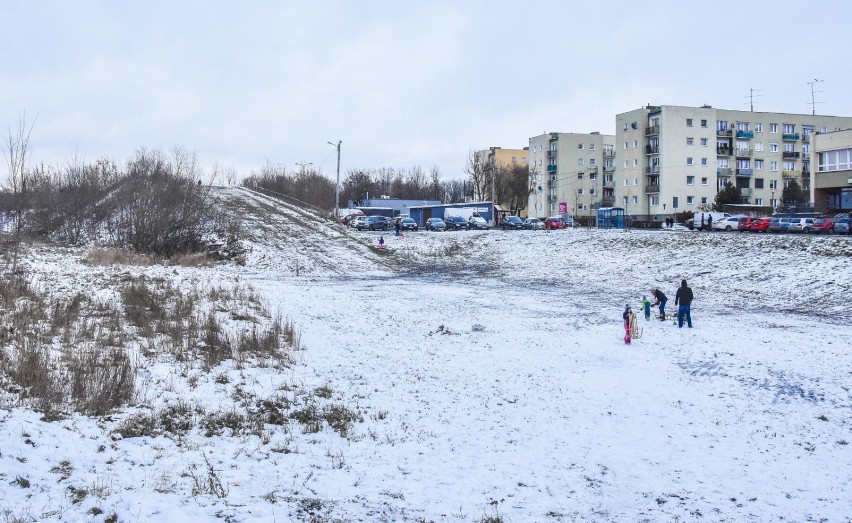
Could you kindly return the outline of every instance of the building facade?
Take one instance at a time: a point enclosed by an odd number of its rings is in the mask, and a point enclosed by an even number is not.
[[[511,167],[518,165],[526,166],[528,161],[528,151],[526,148],[522,149],[504,149],[500,147],[492,147],[475,152],[475,161],[481,165],[485,165]]]
[[[615,189],[614,185],[615,165],[614,136],[601,134],[596,132],[585,134],[552,132],[529,138],[529,176],[531,188],[527,210],[529,217],[545,218],[549,216],[569,214],[575,217],[594,217],[596,208],[613,206],[615,199]]]
[[[811,185],[811,198],[816,210],[830,215],[842,212],[852,212],[852,129],[834,132],[817,132],[812,138],[811,164],[815,166],[813,181]]]
[[[681,212],[701,210],[713,204],[717,192],[729,182],[740,189],[746,204],[777,207],[784,188],[795,180],[806,191],[811,192],[811,139],[817,133],[852,128],[852,117],[757,112],[717,109],[707,106],[697,107],[663,106],[647,107],[616,115],[616,173],[615,194],[616,204],[625,208],[630,215],[656,220]]]

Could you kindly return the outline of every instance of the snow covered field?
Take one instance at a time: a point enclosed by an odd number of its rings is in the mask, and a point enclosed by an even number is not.
[[[851,238],[655,231],[486,231],[385,234],[386,252],[373,249],[381,233],[354,232],[235,188],[219,192],[219,197],[243,216],[249,251],[245,264],[202,268],[116,266],[105,268],[81,264],[82,250],[33,249],[25,261],[37,285],[65,292],[102,286],[130,271],[168,277],[184,285],[248,285],[300,330],[302,346],[295,365],[286,371],[225,363],[208,374],[155,360],[139,360],[137,405],[102,419],[73,415],[61,421],[42,422],[38,413],[8,403],[0,413],[0,521],[505,521],[852,521],[852,375]],[[328,427],[315,433],[273,425],[265,436],[207,436],[200,426],[181,437],[115,438],[115,427],[133,413],[182,401],[211,410],[233,408],[235,397],[291,391],[295,387],[329,390],[332,398],[364,416],[345,437]],[[622,342],[621,311],[658,285],[669,297],[670,312],[682,277],[694,288],[693,330],[641,317],[644,334],[629,347]],[[219,481],[219,488],[199,489],[199,481]],[[88,494],[81,501],[72,495],[84,488]]]

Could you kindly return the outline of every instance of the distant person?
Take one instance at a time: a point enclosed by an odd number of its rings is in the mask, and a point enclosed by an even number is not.
[[[643,296],[642,302],[642,309],[644,313],[646,320],[650,320],[651,312],[651,303],[647,296]]]
[[[659,306],[659,318],[661,321],[665,321],[665,306],[667,302],[667,296],[661,291],[657,287],[651,290],[656,301],[651,306]]]
[[[679,329],[683,327],[684,317],[685,315],[687,321],[688,327],[692,329],[691,316],[691,303],[693,299],[693,292],[690,287],[687,286],[687,282],[684,278],[681,283],[681,287],[677,290],[675,304],[679,306],[678,311],[678,321]]]
[[[707,222],[707,230],[712,230],[712,215],[708,215]]]
[[[383,237],[384,236],[380,236],[378,244],[380,249],[384,249],[385,247],[385,243]]]
[[[625,331],[624,344],[631,344],[631,322],[636,320],[629,305],[625,305],[625,309],[623,313],[623,318]]]
[[[395,234],[396,236],[400,236],[401,226],[401,218],[399,218],[395,220]]]

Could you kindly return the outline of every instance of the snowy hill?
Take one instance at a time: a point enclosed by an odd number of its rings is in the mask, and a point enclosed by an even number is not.
[[[108,298],[129,278],[165,279],[187,294],[198,289],[230,332],[244,333],[282,317],[298,330],[298,345],[285,361],[251,357],[226,360],[210,368],[174,353],[135,349],[136,393],[131,404],[104,418],[75,414],[50,422],[5,392],[0,420],[0,513],[6,520],[119,521],[690,521],[849,520],[852,503],[852,399],[850,376],[852,237],[834,237],[646,231],[485,231],[385,234],[386,251],[375,249],[380,232],[356,232],[255,192],[230,187],[215,192],[222,205],[240,218],[247,261],[210,267],[91,265],[82,251],[37,247],[27,251],[25,265],[34,287],[67,296],[89,288]],[[642,336],[627,347],[622,341],[621,310],[658,286],[669,295],[669,312],[682,277],[694,289],[693,329],[641,318]],[[210,290],[235,288],[257,297],[250,308]],[[158,418],[157,431],[136,435],[127,420]],[[248,423],[258,411],[268,415],[260,425]]]

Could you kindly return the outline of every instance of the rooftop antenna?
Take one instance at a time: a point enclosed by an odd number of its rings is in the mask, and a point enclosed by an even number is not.
[[[762,90],[755,90],[754,88],[750,88],[750,92],[748,97],[746,98],[749,100],[750,106],[750,111],[754,113],[754,98],[762,96],[762,94],[757,94]]]
[[[812,115],[815,115],[815,105],[819,103],[824,103],[821,101],[815,101],[815,93],[822,93],[822,91],[814,91],[814,87],[816,83],[823,82],[823,80],[817,79],[812,80],[814,81],[807,82],[811,89],[811,101],[810,105],[812,106]]]

